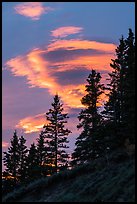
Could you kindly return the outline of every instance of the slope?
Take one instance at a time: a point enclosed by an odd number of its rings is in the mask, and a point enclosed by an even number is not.
[[[97,160],[91,163],[80,166],[72,170],[68,170],[57,174],[47,178],[43,178],[35,181],[30,184],[23,187],[9,194],[3,198],[3,202],[64,202],[135,202],[135,179],[134,158],[129,158],[128,154],[115,152],[109,158],[109,165],[104,158],[97,159]]]

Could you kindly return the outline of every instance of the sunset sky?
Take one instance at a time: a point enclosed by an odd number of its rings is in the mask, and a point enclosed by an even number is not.
[[[15,129],[20,137],[22,133],[27,140],[28,147],[38,136],[42,127],[46,122],[45,114],[51,106],[54,95],[58,93],[64,106],[65,112],[69,113],[68,127],[72,132],[69,137],[70,143],[69,153],[74,149],[75,139],[78,135],[76,127],[78,123],[77,117],[82,107],[80,100],[84,94],[86,81],[91,69],[95,69],[102,74],[102,82],[105,83],[107,73],[111,71],[109,64],[114,57],[115,49],[122,34],[127,37],[129,27],[135,32],[135,4],[130,2],[95,2],[26,2],[3,2],[2,5],[2,84],[2,125],[3,151],[7,150],[11,138]],[[103,96],[102,104],[105,99]]]

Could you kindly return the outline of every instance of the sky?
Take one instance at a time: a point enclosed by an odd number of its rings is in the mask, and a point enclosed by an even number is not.
[[[110,65],[111,59],[115,59],[115,50],[119,42],[121,36],[127,37],[129,27],[135,32],[135,3],[131,2],[3,2],[2,5],[2,142],[3,151],[7,151],[9,145],[15,129],[17,130],[18,137],[22,135],[27,139],[28,148],[32,142],[35,142],[44,124],[47,124],[45,114],[51,107],[54,96],[57,92],[64,106],[64,113],[68,113],[69,118],[67,126],[72,132],[69,137],[70,144],[69,152],[71,153],[75,146],[75,140],[79,133],[76,127],[79,121],[77,117],[83,107],[80,101],[85,93],[85,88],[86,80],[92,69],[101,73],[102,79],[102,83],[106,83],[106,78],[111,70]],[[102,97],[102,105],[107,98]]]

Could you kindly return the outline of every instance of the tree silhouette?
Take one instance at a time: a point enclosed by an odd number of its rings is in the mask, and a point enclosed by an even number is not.
[[[73,160],[72,163],[73,165],[83,163],[100,156],[100,152],[102,148],[101,138],[100,137],[99,130],[101,123],[102,119],[101,115],[98,110],[99,101],[104,89],[104,85],[100,83],[101,78],[100,73],[96,73],[96,71],[92,69],[91,75],[90,73],[87,80],[88,84],[84,87],[86,87],[86,90],[87,94],[82,98],[81,102],[86,108],[82,110],[78,117],[78,118],[80,122],[78,126],[77,126],[79,130],[79,128],[83,128],[83,130],[76,140],[76,144],[75,142],[76,148],[73,153],[72,156]]]
[[[39,177],[39,169],[38,160],[37,151],[36,147],[34,143],[32,143],[30,147],[29,152],[27,158],[27,165],[26,163],[27,169],[27,179],[29,180],[33,180]]]
[[[107,101],[105,105],[105,109],[103,112],[108,120],[108,121],[113,127],[111,131],[109,132],[112,137],[114,138],[111,138],[111,143],[114,143],[116,147],[124,146],[126,138],[131,138],[131,141],[134,141],[134,135],[135,135],[134,131],[135,127],[134,123],[135,107],[135,54],[134,35],[131,29],[129,29],[129,35],[126,41],[123,37],[120,39],[120,43],[116,50],[116,58],[113,60],[112,58],[112,62],[110,65],[113,69],[112,73],[109,74],[110,78],[109,77],[110,82],[108,85],[109,92],[108,97],[109,95],[109,100]]]
[[[111,121],[118,125],[123,121],[123,116],[124,94],[125,94],[124,91],[126,71],[125,67],[126,67],[125,55],[126,51],[126,45],[123,36],[122,37],[120,40],[120,45],[117,47],[116,52],[116,56],[117,56],[115,60],[112,59],[112,63],[109,65],[111,66],[113,70],[112,73],[109,74],[110,78],[108,79],[110,82],[108,85],[109,92],[108,97],[109,95],[109,99],[105,105],[106,115],[107,119],[108,117],[110,122]],[[104,112],[105,114],[105,111]]]
[[[125,40],[126,46],[126,54],[127,72],[125,82],[126,80],[125,95],[125,104],[124,108],[125,116],[124,121],[125,119],[125,132],[131,143],[135,143],[135,39],[134,34],[130,28],[129,31],[127,39]]]
[[[37,145],[36,143],[37,149],[37,154],[38,164],[40,168],[40,170],[39,175],[42,176],[47,174],[48,170],[47,167],[48,169],[47,162],[48,164],[47,159],[47,155],[48,157],[47,152],[47,148],[45,144],[45,138],[44,133],[42,130],[41,133],[40,133],[38,138],[37,139]]]
[[[48,154],[49,161],[50,165],[52,165],[56,173],[60,168],[67,166],[68,159],[68,155],[66,151],[64,150],[69,147],[66,145],[69,141],[68,142],[67,137],[71,131],[66,128],[65,127],[65,123],[67,123],[67,121],[68,117],[66,113],[62,113],[63,111],[63,104],[60,103],[60,99],[58,95],[56,94],[54,98],[54,100],[52,104],[52,109],[48,109],[50,110],[46,113],[46,117],[47,121],[49,121],[48,125],[45,125],[44,128],[44,134],[47,141],[46,141],[49,147]]]
[[[27,154],[28,150],[26,144],[25,146],[26,140],[22,135],[19,139],[19,151],[20,159],[18,172],[19,174],[19,179],[21,182],[25,181],[26,177],[26,167],[27,169],[26,164]]]
[[[16,130],[15,131],[13,137],[11,140],[11,146],[9,147],[7,152],[4,152],[4,156],[5,155],[3,159],[4,163],[4,164],[6,167],[6,168],[5,172],[9,174],[8,175],[14,178],[14,184],[16,185],[18,178],[18,172],[20,159],[19,148],[19,141]]]

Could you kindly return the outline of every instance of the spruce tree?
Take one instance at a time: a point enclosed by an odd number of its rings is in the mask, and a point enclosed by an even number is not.
[[[69,141],[68,142],[67,137],[71,131],[67,128],[65,128],[65,124],[67,123],[68,115],[69,114],[63,113],[63,104],[60,103],[60,99],[58,95],[56,94],[54,98],[54,100],[52,104],[51,103],[52,107],[46,114],[46,118],[49,123],[47,123],[49,124],[44,126],[44,133],[46,140],[47,145],[48,143],[48,159],[49,165],[53,166],[54,168],[54,172],[58,172],[61,168],[63,168],[67,167],[68,159],[68,155],[65,149],[68,148],[67,144]]]
[[[19,141],[16,130],[15,131],[13,137],[11,140],[11,146],[9,147],[7,152],[4,152],[4,156],[5,155],[3,159],[4,160],[4,164],[6,167],[5,172],[9,174],[8,175],[14,178],[14,184],[16,185],[17,183],[19,174],[18,173],[20,159],[19,146]]]
[[[123,122],[123,118],[124,112],[123,110],[125,94],[124,90],[125,86],[126,69],[126,62],[125,58],[126,48],[125,39],[124,41],[123,35],[121,39],[120,38],[120,43],[116,50],[116,60],[112,59],[112,63],[110,63],[111,68],[113,69],[111,73],[109,73],[109,77],[111,78],[107,79],[111,82],[108,85],[109,95],[108,93],[109,99],[105,105],[105,109],[104,113],[106,113],[106,118],[107,118],[117,126],[120,125],[121,122]]]
[[[36,143],[37,149],[37,154],[38,164],[40,168],[40,176],[46,175],[48,170],[46,169],[47,167],[47,148],[45,144],[45,140],[43,139],[45,139],[43,131],[42,130],[38,138],[37,139],[37,145]]]
[[[26,164],[27,154],[28,150],[26,144],[25,146],[26,140],[22,135],[19,139],[19,148],[20,160],[18,172],[19,172],[20,181],[23,182],[25,181],[26,175]]]
[[[124,121],[125,113],[124,109],[125,103],[125,98],[126,76],[127,72],[126,65],[127,67],[126,58],[126,45],[123,35],[120,40],[119,44],[116,49],[116,58],[111,60],[113,62],[110,65],[112,69],[112,73],[109,73],[109,79],[107,79],[111,82],[108,84],[107,83],[109,92],[107,95],[108,95],[108,100],[105,105],[103,113],[105,118],[107,119],[107,123],[105,124],[106,128],[106,138],[107,136],[110,143],[109,146],[111,150],[112,150],[119,147],[124,144],[124,139],[125,135],[123,133]]]
[[[112,58],[112,62],[110,65],[113,69],[112,73],[109,74],[110,78],[109,77],[110,82],[108,85],[109,92],[108,96],[109,98],[105,105],[105,110],[103,111],[105,118],[109,119],[108,120],[108,123],[114,128],[107,133],[111,138],[111,143],[113,143],[114,148],[119,147],[124,147],[125,142],[127,138],[132,139],[130,140],[134,141],[134,134],[135,136],[134,129],[135,125],[134,123],[135,117],[134,119],[135,113],[135,52],[134,35],[131,29],[129,29],[129,35],[127,39],[125,40],[122,35],[122,37],[118,46],[116,50],[116,58],[113,60]]]
[[[33,180],[39,177],[39,167],[38,162],[37,151],[36,147],[34,143],[32,143],[30,147],[29,152],[27,158],[27,165],[26,163],[27,169],[27,179],[29,180]]]
[[[126,46],[126,59],[127,67],[126,65],[127,72],[125,82],[126,80],[125,95],[125,104],[124,108],[125,116],[124,121],[125,119],[125,132],[131,143],[135,143],[135,39],[134,34],[130,28],[129,31],[127,39],[125,40]]]
[[[104,92],[104,85],[100,83],[101,78],[100,73],[96,73],[96,71],[92,70],[87,79],[88,84],[86,86],[85,85],[87,94],[82,98],[81,102],[85,107],[85,109],[81,111],[78,117],[78,118],[80,122],[77,128],[83,128],[83,130],[76,140],[76,148],[73,153],[72,156],[73,162],[72,160],[72,165],[79,164],[83,163],[101,156],[101,152],[103,151],[103,144],[101,141],[102,139],[99,130],[101,126],[102,122],[102,118],[100,113],[99,112],[99,105],[102,93]]]

